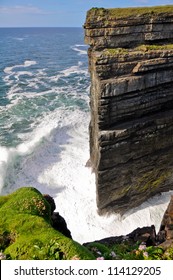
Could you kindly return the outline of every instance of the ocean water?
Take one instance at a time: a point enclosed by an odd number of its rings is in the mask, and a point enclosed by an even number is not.
[[[0,28],[0,194],[5,195],[22,186],[34,186],[43,193],[47,193],[53,196],[56,202],[58,212],[65,218],[74,239],[82,243],[114,235],[126,234],[137,227],[155,224],[157,230],[170,198],[171,192],[163,194],[145,203],[138,208],[131,211],[122,217],[116,214],[101,217],[97,213],[95,187],[95,177],[89,168],[85,166],[89,156],[89,142],[88,127],[90,118],[89,103],[89,94],[90,80],[88,69],[87,47],[84,43],[84,36],[82,28]]]

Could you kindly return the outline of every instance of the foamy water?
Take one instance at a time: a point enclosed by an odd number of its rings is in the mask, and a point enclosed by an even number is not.
[[[116,213],[109,216],[99,216],[97,212],[96,197],[95,176],[86,165],[89,158],[89,136],[88,129],[90,118],[89,105],[89,90],[90,86],[87,59],[87,48],[83,43],[83,35],[80,29],[30,29],[23,30],[13,29],[4,31],[9,34],[3,33],[0,42],[0,46],[2,53],[2,62],[0,76],[1,91],[0,96],[0,192],[4,195],[24,186],[34,186],[43,193],[47,193],[53,196],[56,202],[57,210],[65,219],[74,239],[81,243],[100,239],[105,237],[126,234],[138,227],[147,226],[154,224],[158,230],[164,212],[169,202],[171,192],[152,199],[122,217]]]
[[[128,213],[122,217],[117,213],[107,216],[99,216],[97,212],[96,201],[95,175],[92,173],[90,168],[86,167],[86,163],[89,158],[88,137],[88,125],[89,117],[88,113],[81,113],[80,111],[75,114],[64,113],[63,119],[58,119],[58,112],[51,115],[33,133],[31,142],[27,141],[18,146],[16,150],[11,150],[9,155],[4,150],[4,162],[13,159],[15,164],[17,155],[20,157],[20,162],[18,172],[14,172],[11,161],[10,175],[8,185],[8,193],[19,187],[24,186],[33,186],[39,189],[43,193],[48,193],[54,197],[58,212],[65,218],[74,239],[81,243],[100,239],[111,236],[125,235],[138,227],[154,225],[158,231],[160,223],[170,198],[171,193],[166,193],[149,200],[134,210]],[[4,172],[8,172],[2,165]]]

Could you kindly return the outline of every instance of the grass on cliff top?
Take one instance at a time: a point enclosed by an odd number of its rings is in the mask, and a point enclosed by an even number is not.
[[[173,5],[169,5],[165,6],[161,6],[145,7],[138,7],[122,8],[118,8],[108,9],[109,12],[111,16],[118,17],[131,16],[137,15],[152,14],[169,13],[173,13]]]
[[[169,44],[165,45],[141,45],[137,47],[132,49],[118,48],[108,49],[104,49],[103,54],[103,55],[110,56],[122,55],[129,54],[129,52],[142,52],[157,51],[172,50],[173,52],[173,44]]]
[[[109,18],[107,17],[116,18],[123,18],[127,17],[144,15],[151,14],[152,14],[173,13],[173,5],[167,5],[165,6],[161,6],[143,7],[138,7],[120,8],[112,8],[108,9],[102,8],[93,8],[88,11],[87,16],[87,20],[90,20],[93,16],[96,17],[98,16],[100,21],[100,17],[104,17]]]
[[[0,196],[0,252],[2,251],[9,259],[18,260],[29,260],[33,259],[42,260],[49,260],[53,259],[58,260],[62,259],[69,260],[74,258],[81,259],[94,259],[93,254],[83,246],[72,240],[54,229],[51,224],[50,213],[50,206],[41,193],[37,189],[30,187],[23,187],[11,194],[6,196]]]

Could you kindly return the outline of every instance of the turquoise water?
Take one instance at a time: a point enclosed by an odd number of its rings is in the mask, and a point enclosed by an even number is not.
[[[52,133],[66,125],[63,121],[68,119],[69,129],[84,118],[89,114],[88,100],[89,84],[89,80],[87,54],[87,47],[83,41],[83,32],[82,28],[0,28],[0,57],[1,61],[0,66],[0,175],[0,188],[7,192],[12,184],[16,183],[22,166],[23,159],[25,156],[25,162],[30,154],[37,151],[39,144],[44,142],[45,137],[50,137]],[[71,120],[71,115],[76,118],[72,124]],[[20,146],[25,144],[25,149]]]

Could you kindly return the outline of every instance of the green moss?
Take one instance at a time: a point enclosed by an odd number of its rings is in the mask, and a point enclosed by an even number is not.
[[[123,54],[124,55],[129,53],[129,52],[127,49],[123,48],[115,48],[113,49],[104,49],[103,52],[103,56],[115,56]]]
[[[76,242],[66,237],[62,234],[52,228],[50,217],[50,206],[39,191],[34,188],[28,187],[24,187],[5,197],[0,197],[1,204],[0,213],[0,235],[1,245],[0,249],[7,255],[9,259],[19,259],[23,260],[36,259],[71,259],[75,256],[80,259],[94,259],[93,254],[87,250],[87,249]]]
[[[24,188],[26,187],[19,189],[13,193],[3,206],[2,211],[6,212],[7,210],[9,213],[9,209],[13,209],[13,213],[17,212],[18,214],[22,213],[41,216],[45,218],[46,219],[50,219],[50,206],[37,189],[30,187]]]
[[[145,191],[149,189],[152,190],[157,188],[167,180],[171,175],[172,174],[168,171],[169,172],[160,172],[157,170],[152,170],[154,171],[146,172],[140,179],[139,177],[138,182],[134,187],[134,188],[141,191]]]
[[[168,44],[166,45],[141,45],[133,49],[133,51],[145,51],[143,52],[150,51],[154,51],[152,50],[156,51],[159,50],[157,51],[164,50],[173,50],[173,44]]]
[[[3,204],[7,202],[9,198],[9,196],[0,196],[0,208],[1,208]]]
[[[141,45],[137,47],[132,49],[120,48],[112,48],[114,49],[108,48],[104,49],[102,53],[104,57],[105,56],[109,56],[111,57],[120,55],[124,55],[136,52],[143,52],[158,51],[165,51],[169,50],[173,51],[173,44],[166,44],[164,45]]]

